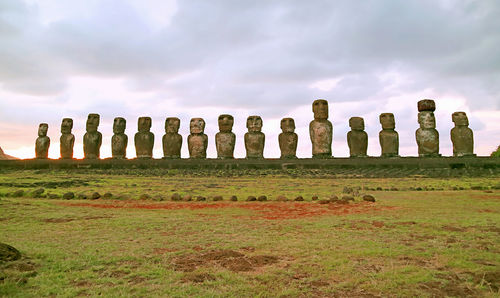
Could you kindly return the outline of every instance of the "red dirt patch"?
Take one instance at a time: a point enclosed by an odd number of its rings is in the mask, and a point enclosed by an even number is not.
[[[266,219],[270,220],[291,219],[307,217],[315,217],[325,215],[342,215],[364,213],[376,211],[397,209],[397,207],[385,206],[378,206],[372,203],[366,202],[342,205],[338,204],[328,204],[327,206],[310,202],[292,203],[281,202],[255,203],[248,203],[244,202],[235,204],[234,202],[206,203],[182,202],[174,202],[154,203],[123,201],[107,201],[109,202],[91,203],[82,203],[60,202],[57,205],[77,207],[86,207],[112,209],[126,208],[158,210],[156,209],[173,210],[187,209],[191,210],[210,209],[235,208],[247,209],[257,211],[258,215],[249,216],[253,219]]]

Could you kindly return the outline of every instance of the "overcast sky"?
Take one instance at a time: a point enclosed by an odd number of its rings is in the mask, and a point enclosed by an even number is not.
[[[7,154],[25,158],[33,157],[38,124],[48,122],[51,141],[50,157],[59,158],[60,119],[67,117],[74,118],[75,157],[83,157],[82,143],[87,113],[101,114],[100,130],[103,135],[102,157],[111,157],[112,118],[120,116],[127,119],[128,157],[136,157],[133,142],[138,116],[151,116],[153,120],[152,132],[156,135],[154,157],[162,157],[161,141],[165,118],[175,116],[181,119],[181,133],[186,143],[190,117],[203,117],[207,124],[205,133],[209,136],[208,157],[216,157],[215,138],[218,114],[231,114],[235,116],[236,157],[245,157],[243,137],[247,115],[262,115],[266,137],[265,157],[279,157],[278,135],[280,118],[287,117],[295,118],[299,140],[298,157],[311,157],[308,123],[313,119],[311,104],[317,97],[329,100],[330,118],[334,126],[333,156],[348,156],[347,140],[348,119],[353,116],[364,117],[369,140],[368,155],[380,155],[378,114],[385,112],[394,112],[400,139],[400,154],[406,156],[417,156],[415,133],[417,127],[417,101],[424,98],[436,99],[437,128],[440,134],[440,150],[443,155],[452,155],[450,135],[452,111],[466,111],[474,133],[476,154],[489,155],[500,143],[500,0],[414,0],[343,1],[263,0],[244,1],[222,0],[74,0],[0,0],[0,145]],[[184,157],[189,157],[185,142],[182,151]]]

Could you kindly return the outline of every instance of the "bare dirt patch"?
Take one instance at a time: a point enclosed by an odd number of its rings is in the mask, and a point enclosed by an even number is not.
[[[207,273],[202,273],[198,274],[186,274],[182,279],[183,282],[188,282],[201,283],[207,281],[212,281],[216,280],[215,276],[211,274]]]

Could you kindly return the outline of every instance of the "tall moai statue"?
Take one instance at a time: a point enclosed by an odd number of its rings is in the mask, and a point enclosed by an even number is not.
[[[263,158],[263,154],[265,142],[265,135],[261,132],[263,123],[261,116],[249,116],[247,119],[247,124],[248,132],[244,134],[244,139],[246,151],[246,159],[259,159]]]
[[[328,106],[328,102],[323,99],[319,99],[314,101],[312,105],[312,109],[314,114],[314,120],[310,122],[309,128],[311,143],[312,141],[312,152],[313,158],[332,158],[332,150],[331,148],[332,144],[333,128],[332,124],[328,119],[329,113]]]
[[[163,136],[162,140],[164,156],[163,159],[178,159],[181,157],[182,137],[178,132],[180,127],[180,119],[175,117],[166,118],[165,125],[165,130],[166,134]]]
[[[111,140],[112,154],[112,159],[126,159],[126,151],[128,143],[128,136],[124,133],[126,128],[126,119],[119,117],[115,117],[113,124],[113,131],[114,135],[113,135]]]
[[[48,128],[48,124],[46,123],[42,123],[39,125],[38,132],[38,136],[36,140],[35,147],[36,158],[39,159],[47,159],[48,157],[48,152],[50,145],[50,139],[47,135]]]
[[[452,120],[456,126],[451,129],[451,138],[453,146],[453,155],[457,157],[470,156],[476,156],[473,152],[473,131],[468,127],[469,123],[468,118],[465,112],[454,112],[452,115]]]
[[[429,99],[425,99],[418,102],[418,122],[421,126],[416,131],[416,139],[418,147],[418,153],[420,157],[435,157],[440,156],[439,151],[439,132],[435,129],[436,125],[434,113],[435,109],[435,104],[434,100]]]
[[[152,121],[151,117],[139,117],[138,122],[138,131],[135,135],[134,140],[136,151],[137,158],[151,159],[153,155],[154,139],[154,134],[150,130],[152,125]]]
[[[382,113],[379,117],[380,124],[382,125],[382,129],[379,133],[379,140],[381,148],[381,157],[399,157],[399,138],[398,134],[395,130],[395,119],[393,113]]]
[[[364,119],[360,117],[351,117],[349,120],[349,125],[352,129],[347,134],[347,140],[350,151],[350,157],[367,157],[368,134],[364,131],[365,127],[364,123]]]
[[[102,134],[97,131],[100,121],[100,116],[97,114],[89,114],[86,124],[86,132],[83,138],[84,155],[84,159],[100,159],[100,149],[102,142]]]
[[[236,137],[232,131],[233,123],[234,125],[234,120],[233,116],[227,114],[223,114],[218,117],[218,121],[219,131],[216,135],[215,138],[217,153],[217,157],[220,159],[234,159],[234,152]]]
[[[191,159],[206,159],[206,154],[208,143],[208,138],[206,134],[204,134],[205,125],[205,121],[201,118],[192,118],[190,122],[190,134],[188,137],[188,144],[189,154]]]
[[[298,136],[295,132],[295,123],[293,118],[283,118],[281,121],[280,126],[282,130],[282,133],[280,133],[278,138],[281,154],[280,159],[296,159],[296,152],[298,141]]]
[[[73,157],[73,151],[75,139],[75,137],[72,133],[73,123],[73,119],[69,118],[63,118],[61,125],[60,149],[61,160],[62,159],[72,159]]]

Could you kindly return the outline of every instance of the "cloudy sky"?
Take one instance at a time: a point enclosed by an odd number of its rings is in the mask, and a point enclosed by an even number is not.
[[[279,157],[278,139],[280,118],[287,117],[295,118],[299,140],[298,157],[311,157],[308,124],[313,118],[311,104],[314,99],[323,98],[329,100],[331,120],[334,126],[333,156],[348,156],[346,137],[349,117],[364,116],[369,142],[368,154],[380,155],[378,114],[393,111],[400,136],[400,154],[407,156],[416,156],[417,101],[424,98],[436,99],[436,115],[442,155],[452,155],[450,135],[452,111],[466,111],[474,133],[476,154],[489,155],[500,143],[500,4],[497,0],[422,0],[408,1],[386,0],[346,1],[316,0],[237,1],[227,0],[81,0],[0,0],[0,145],[7,154],[25,158],[33,157],[38,124],[48,122],[51,141],[50,157],[59,158],[60,123],[63,117],[74,118],[75,157],[83,157],[82,141],[87,113],[101,114],[100,130],[103,134],[102,158],[111,156],[110,142],[114,117],[121,116],[127,119],[127,132],[130,141],[137,130],[137,117],[152,116],[155,136],[155,157],[162,157],[161,142],[165,118],[174,115],[181,119],[180,133],[187,139],[190,117],[203,117],[207,123],[206,132],[209,137],[208,157],[216,157],[214,138],[219,114],[228,113],[235,116],[236,157],[245,157],[244,139],[246,116],[262,115],[266,137],[265,157]],[[128,157],[135,157],[134,143],[129,142]],[[182,149],[183,157],[189,156],[185,142]]]

